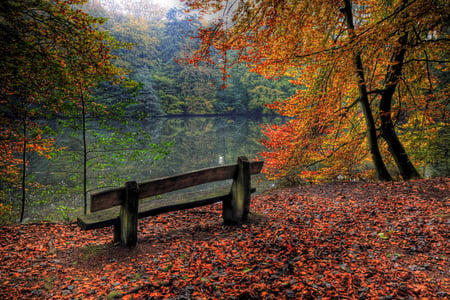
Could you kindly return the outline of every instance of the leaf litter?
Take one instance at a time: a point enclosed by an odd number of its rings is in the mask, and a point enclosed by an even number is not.
[[[250,221],[239,227],[222,226],[221,204],[184,211],[176,212],[139,220],[139,240],[136,248],[128,249],[112,243],[112,228],[82,231],[76,225],[45,223],[5,226],[1,228],[0,298],[7,299],[281,299],[450,299],[450,204],[448,191],[449,177],[393,183],[361,183],[339,182],[276,190],[252,197]]]

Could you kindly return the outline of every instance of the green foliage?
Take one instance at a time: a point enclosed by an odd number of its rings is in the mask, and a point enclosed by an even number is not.
[[[133,16],[125,16],[118,18],[113,15],[110,21],[106,23],[105,28],[110,31],[115,38],[134,46],[128,49],[120,49],[114,52],[119,58],[114,62],[119,66],[124,68],[130,70],[129,77],[136,82],[140,83],[139,89],[132,93],[134,104],[126,108],[127,113],[135,116],[138,111],[141,117],[162,113],[152,78],[152,69],[156,63],[157,55],[157,47],[159,43],[156,33],[158,29],[147,20],[143,18],[137,18]],[[130,93],[122,89],[121,94],[117,92],[113,98],[120,103],[124,97],[129,97]],[[104,93],[99,94],[104,96]]]
[[[195,16],[187,14],[181,9],[172,8],[167,14],[165,26],[160,32],[160,36],[158,48],[158,59],[153,72],[153,78],[158,94],[162,110],[168,114],[206,114],[214,112],[214,106],[217,100],[216,94],[218,89],[211,85],[214,75],[211,69],[204,66],[194,66],[183,63],[181,59],[188,53],[192,52],[198,43],[197,39],[191,39],[200,25]]]
[[[445,126],[437,132],[432,142],[429,143],[426,160],[424,160],[426,164],[423,168],[429,167],[429,171],[425,170],[424,172],[427,177],[431,177],[438,176],[446,177],[450,176],[450,126]]]
[[[170,149],[171,143],[167,142],[152,142],[152,137],[135,122],[131,122],[117,126],[121,122],[112,120],[116,126],[110,127],[105,124],[100,125],[92,122],[87,132],[88,141],[87,148],[87,191],[92,191],[103,188],[121,185],[135,173],[136,164],[150,167],[154,161],[160,159],[169,153]],[[65,141],[72,147],[64,151],[61,151],[54,161],[54,167],[65,170],[65,176],[70,177],[68,181],[74,186],[68,191],[72,194],[76,194],[80,192],[76,190],[76,186],[81,186],[83,179],[81,175],[81,168],[83,157],[83,150],[81,146],[81,136],[79,132],[74,131],[75,135],[71,137],[67,137],[70,130],[68,128],[64,136],[71,141]]]
[[[229,68],[221,69],[213,65],[204,64],[192,65],[185,58],[193,52],[198,46],[199,41],[195,37],[200,24],[196,15],[185,13],[183,9],[175,8],[169,10],[164,18],[156,20],[151,13],[148,17],[136,17],[142,13],[135,12],[133,7],[126,8],[129,12],[134,11],[134,15],[125,15],[111,5],[106,5],[108,11],[99,6],[91,5],[90,10],[99,15],[107,16],[109,20],[104,26],[116,39],[134,45],[131,50],[120,49],[115,52],[121,57],[115,61],[119,66],[131,70],[129,77],[134,80],[141,83],[141,89],[134,94],[135,103],[126,108],[127,114],[136,115],[143,117],[150,115],[168,114],[173,115],[192,114],[243,113],[249,112],[266,113],[270,111],[264,106],[294,94],[293,86],[286,77],[278,80],[271,80],[250,72],[244,63],[237,63]],[[116,91],[111,98],[121,101],[128,96],[122,91]],[[118,90],[113,87],[108,87],[109,91]],[[105,95],[105,89],[100,94]],[[221,88],[224,84],[228,88]]]
[[[425,177],[448,176],[450,175],[450,145],[450,127],[444,124],[444,126],[439,123],[427,130],[423,129],[419,126],[413,130],[405,129],[402,137],[406,144],[410,150],[412,159],[418,162],[417,166],[422,172]]]
[[[75,208],[62,205],[61,205],[56,208],[56,209],[59,214],[59,219],[62,219],[65,223],[69,223],[74,219],[75,215],[74,213],[78,211],[79,210]]]
[[[95,88],[100,81],[119,81],[124,72],[110,63],[113,58],[111,50],[122,46],[105,32],[97,30],[105,19],[92,17],[78,8],[87,1],[81,0],[52,1],[48,0],[14,1],[0,1],[0,40],[2,45],[0,52],[1,59],[0,64],[0,148],[0,183],[3,190],[20,191],[21,199],[21,220],[26,202],[26,195],[31,187],[37,188],[29,178],[30,164],[30,154],[36,154],[49,159],[54,148],[54,139],[47,130],[45,120],[60,118],[70,119],[86,109],[99,114],[103,107],[91,101],[87,103],[91,89]]]
[[[109,293],[107,297],[107,299],[117,299],[122,297],[122,293],[119,291],[113,291]]]
[[[0,143],[1,149],[0,179],[3,200],[7,190],[16,204],[18,188],[22,190],[22,207],[25,207],[27,196],[31,200],[40,194],[46,197],[41,200],[47,201],[52,193],[62,195],[79,191],[82,184],[85,196],[89,180],[91,188],[97,187],[97,178],[100,186],[106,186],[118,178],[117,172],[110,172],[107,177],[101,172],[108,168],[112,169],[117,162],[124,164],[131,160],[150,161],[165,155],[167,146],[150,142],[150,136],[134,127],[134,132],[130,131],[126,119],[131,109],[139,110],[134,116],[143,117],[145,113],[157,111],[157,106],[141,100],[138,95],[148,98],[152,95],[156,96],[150,84],[138,84],[130,73],[130,78],[125,78],[125,71],[119,67],[139,67],[143,70],[149,69],[153,62],[152,56],[141,56],[144,52],[155,53],[155,42],[147,36],[149,24],[128,18],[115,23],[117,35],[124,40],[121,44],[104,30],[97,30],[106,20],[84,13],[82,5],[87,1],[79,0],[64,1],[36,0],[21,2],[7,0],[0,3],[1,48],[0,53],[3,59],[0,63],[0,130]],[[47,188],[37,183],[43,178],[32,179],[35,153],[67,167],[70,185],[58,185]],[[72,138],[56,141],[53,137],[60,134],[65,127],[71,127]],[[69,218],[70,212],[65,204],[59,204],[58,209],[65,219]],[[46,122],[57,118],[58,123],[53,122],[53,131],[49,131]],[[140,72],[136,79],[151,78],[149,74]],[[117,56],[126,53],[129,59],[124,60]],[[54,184],[63,181],[55,175]],[[130,51],[132,44],[140,44]],[[61,148],[56,150],[56,143]]]
[[[295,93],[296,89],[288,77],[283,77],[275,79],[269,79],[256,73],[252,73],[246,66],[240,63],[234,63],[227,71],[229,77],[226,81],[227,88],[219,92],[219,102],[216,110],[219,112],[228,112],[232,111],[237,112],[253,112],[267,114],[274,113],[265,105],[283,100],[291,96]]]
[[[11,223],[13,220],[13,215],[11,206],[9,205],[4,204],[0,203],[0,226],[3,225],[5,225]]]

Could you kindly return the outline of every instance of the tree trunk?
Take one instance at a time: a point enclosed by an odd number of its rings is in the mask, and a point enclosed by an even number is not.
[[[26,201],[26,175],[27,177],[26,171],[27,163],[26,159],[27,149],[27,117],[26,115],[23,119],[23,141],[22,162],[22,199],[20,215],[20,222],[22,222],[24,218],[25,205]]]
[[[408,38],[406,33],[400,37],[399,42],[402,48],[401,48],[393,55],[392,60],[393,65],[388,69],[385,80],[385,86],[379,106],[380,111],[381,129],[381,135],[388,145],[390,153],[392,154],[397,165],[401,175],[404,180],[408,180],[420,177],[419,173],[411,162],[406,152],[395,131],[394,124],[391,117],[391,111],[393,98],[399,78],[401,77],[404,59],[406,52],[405,46]]]
[[[82,92],[81,96],[82,108],[82,135],[83,157],[83,209],[85,216],[87,213],[87,160],[87,149],[86,128],[86,111],[84,94]]]
[[[384,163],[378,146],[376,130],[374,119],[368,98],[367,88],[365,81],[363,67],[360,53],[354,53],[354,65],[356,69],[356,74],[358,83],[359,99],[360,106],[365,118],[367,130],[367,136],[371,155],[377,174],[378,179],[382,181],[391,181],[392,179]],[[352,12],[350,0],[344,0],[345,6],[342,10],[345,16],[350,37],[354,36],[353,35],[354,28]]]

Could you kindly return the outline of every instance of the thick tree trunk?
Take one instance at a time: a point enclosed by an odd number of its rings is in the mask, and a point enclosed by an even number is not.
[[[377,174],[378,179],[382,181],[390,181],[392,178],[387,169],[382,159],[377,140],[376,128],[372,112],[368,98],[367,88],[365,81],[363,67],[361,57],[359,53],[354,53],[354,65],[356,69],[356,74],[358,83],[359,97],[359,102],[365,118],[367,130],[367,136],[371,155]],[[354,28],[353,19],[350,1],[348,0],[344,0],[345,6],[342,10],[345,16],[350,37],[351,35],[352,37]]]
[[[420,175],[410,160],[407,153],[399,139],[396,133],[391,119],[387,120],[383,120],[382,116],[382,122],[381,131],[383,139],[388,143],[390,153],[392,154],[397,165],[401,175],[404,180],[408,180],[418,178],[420,178]]]
[[[392,154],[397,165],[401,175],[404,180],[408,180],[420,177],[419,173],[411,162],[406,152],[395,131],[395,128],[391,116],[391,112],[393,96],[397,86],[397,83],[402,73],[403,63],[406,52],[406,49],[402,46],[406,45],[407,38],[407,34],[406,34],[399,38],[399,44],[403,47],[393,55],[392,60],[393,64],[386,74],[385,83],[385,88],[383,91],[381,100],[379,105],[381,125],[381,135],[388,145],[390,153]]]

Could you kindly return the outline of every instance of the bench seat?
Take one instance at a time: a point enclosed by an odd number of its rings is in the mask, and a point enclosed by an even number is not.
[[[217,189],[191,193],[189,195],[183,194],[176,195],[168,199],[160,198],[162,199],[156,198],[145,199],[139,204],[138,213],[138,219],[169,212],[187,209],[209,205],[215,203],[221,202],[232,197],[231,191],[229,186],[225,186]],[[85,215],[77,217],[77,223],[81,229],[86,230],[96,229],[110,226],[119,225],[120,206],[117,206]],[[250,193],[254,193],[256,189],[252,188]]]

